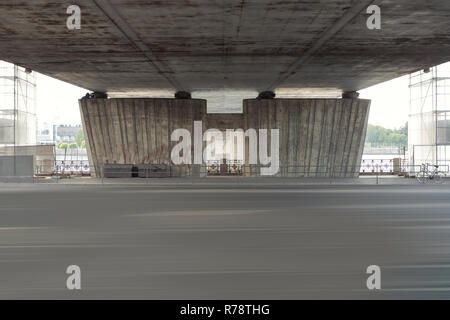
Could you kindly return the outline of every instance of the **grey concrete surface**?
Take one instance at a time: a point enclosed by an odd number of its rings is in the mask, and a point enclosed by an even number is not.
[[[54,185],[0,184],[0,299],[105,299],[268,299],[337,298],[341,299],[420,298],[450,298],[450,186],[388,185],[377,186],[361,185],[282,185],[278,183],[223,180],[215,179],[198,184],[156,183],[148,185]],[[366,288],[366,267],[378,264],[382,270],[382,291],[370,293]],[[66,291],[66,267],[78,264],[82,270],[82,291]]]
[[[23,155],[9,156],[0,155],[0,178],[8,178],[15,177],[32,178],[34,174],[34,161],[35,161],[33,156]]]
[[[171,0],[159,1],[137,0],[78,0],[82,15],[81,30],[69,31],[66,26],[67,7],[74,3],[57,0],[36,0],[30,1],[11,0],[0,3],[0,58],[91,90],[117,92],[147,91],[151,89],[173,90],[249,89],[261,92],[266,89],[315,88],[350,91],[365,88],[423,68],[447,61],[450,53],[450,2],[446,0],[319,0],[315,1],[283,0],[233,0],[217,1],[205,0],[187,1]],[[381,6],[382,30],[369,30],[366,26],[368,16],[365,9],[372,4]]]
[[[207,114],[206,100],[150,99],[80,99],[80,107],[91,166],[96,176],[102,176],[104,164],[171,164],[171,152],[180,141],[171,142],[171,135],[176,129],[183,128],[188,130],[194,140],[194,121],[202,121],[202,134],[210,129],[218,129],[225,133],[227,129],[248,131],[249,129],[264,130],[279,129],[278,149],[279,157],[279,165],[278,176],[289,177],[357,177],[359,173],[367,126],[370,106],[370,100],[358,99],[276,99],[268,100],[252,99],[244,101],[243,114]],[[261,176],[260,167],[250,167],[252,153],[250,145],[250,139],[246,139],[244,147],[245,166],[242,173],[246,176]],[[172,166],[172,175],[177,177],[191,175],[192,171],[186,166]],[[275,154],[271,150],[270,136],[267,143],[270,154]],[[196,145],[192,142],[192,163]],[[203,141],[203,151],[207,144]]]

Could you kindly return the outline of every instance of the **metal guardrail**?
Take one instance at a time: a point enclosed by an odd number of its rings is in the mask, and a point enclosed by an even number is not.
[[[360,174],[364,175],[367,174],[372,174],[376,173],[383,174],[396,174],[400,172],[408,172],[408,160],[400,159],[400,163],[396,164],[394,159],[363,159],[361,163],[360,170]]]
[[[90,175],[91,173],[90,165],[88,161],[79,161],[73,160],[75,161],[56,161],[56,162],[52,169],[53,175]]]
[[[414,176],[414,174],[420,172],[421,165],[409,165],[402,163],[400,167],[395,170],[393,160],[380,160],[380,162],[370,161],[365,161],[359,166],[336,166],[332,167],[307,165],[303,166],[280,166],[278,171],[283,174],[303,176],[319,176],[323,175],[327,176],[358,175],[407,175]],[[208,165],[200,165],[200,174],[213,176],[224,175],[233,175],[237,176],[257,172],[262,168],[266,168],[269,166],[253,165],[242,165],[241,163],[231,162],[226,165],[219,163],[212,163]],[[53,175],[89,175],[91,171],[88,163],[81,162],[77,164],[72,162],[70,163],[62,163],[54,167]],[[185,165],[183,166],[169,166],[171,171],[175,171],[177,176],[192,176],[195,165]],[[440,173],[447,174],[450,172],[449,165],[442,165]]]
[[[376,183],[379,184],[379,177],[389,174],[403,176],[412,178],[420,172],[422,165],[407,165],[403,164],[396,172],[393,168],[392,161],[386,161],[384,167],[375,162],[369,166],[363,162],[361,166],[336,166],[332,167],[307,165],[303,166],[280,166],[278,174],[272,177],[287,178],[305,178],[340,179],[350,179],[357,178],[363,172],[376,178]],[[231,162],[227,164],[227,169],[220,172],[217,163],[211,163],[207,165],[196,166],[192,165],[168,166],[170,175],[161,175],[159,178],[202,178],[218,176],[224,175],[229,176],[236,176],[256,178],[260,177],[265,178],[272,176],[262,176],[260,173],[262,168],[267,168],[270,166],[252,165],[242,165],[241,163]],[[83,172],[90,172],[88,164],[80,162],[77,167],[73,168],[73,163],[55,166],[55,173],[52,179],[40,179],[35,176],[35,182],[48,182],[52,181],[57,183],[62,179],[67,178],[74,173],[79,176]],[[129,178],[157,178],[157,176],[148,174],[140,174],[136,171],[128,175]],[[443,177],[448,176],[450,169],[450,165],[443,165],[439,167],[439,174]],[[101,182],[105,184],[105,179],[102,171],[101,178]],[[365,172],[369,167],[371,172]],[[152,167],[149,165],[142,165],[145,167]],[[123,170],[117,173],[123,174]],[[8,179],[7,180],[12,181],[15,179]]]
[[[273,175],[276,177],[321,178],[350,178],[357,177],[366,173],[372,175],[394,175],[414,177],[416,173],[420,173],[421,165],[403,165],[396,170],[392,166],[385,166],[377,164],[373,164],[370,168],[371,172],[364,172],[368,167],[367,165],[355,166],[336,166],[332,167],[326,166],[315,166],[311,165],[299,166],[280,166],[277,174]],[[255,165],[229,164],[227,165],[223,164],[219,165],[212,164],[197,166],[190,165],[178,166],[169,166],[170,177],[189,177],[194,175],[199,177],[216,176],[229,176],[258,177],[262,168],[269,168],[269,166]],[[439,173],[445,176],[450,173],[450,169],[449,165],[443,165],[439,167]],[[149,178],[147,176],[141,177],[142,178]]]
[[[354,174],[369,175],[380,174],[380,175],[404,173],[410,174],[411,170],[407,160],[401,159],[400,168],[395,168],[394,159],[363,159],[359,167],[348,166],[345,172],[354,171]],[[208,175],[240,175],[244,173],[245,169],[252,169],[258,167],[258,165],[243,165],[241,161],[227,161],[225,169],[222,161],[209,161],[206,165],[206,171]],[[90,175],[91,169],[88,161],[81,160],[81,161],[74,160],[72,161],[57,161],[52,169],[53,175]],[[307,173],[311,171],[326,174],[328,173],[328,166],[290,166],[287,173],[298,174]],[[332,171],[335,173],[343,173],[345,166],[335,166]],[[46,172],[46,170],[40,170],[37,168],[36,173],[38,176],[42,172]],[[185,168],[190,172],[190,166],[182,166]],[[284,168],[283,165],[280,169]]]

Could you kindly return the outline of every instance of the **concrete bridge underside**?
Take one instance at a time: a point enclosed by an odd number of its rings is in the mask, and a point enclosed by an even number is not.
[[[229,89],[245,89],[260,92],[268,89],[277,91],[280,97],[286,91],[292,95],[304,90],[310,93],[316,89],[322,91],[355,91],[411,72],[447,61],[450,55],[450,0],[320,0],[314,1],[292,0],[226,0],[222,1],[200,0],[169,0],[159,1],[137,0],[122,0],[32,1],[10,0],[0,3],[0,58],[37,71],[93,91],[126,94],[144,92],[158,98],[165,92]],[[379,5],[381,9],[382,30],[369,30],[366,26],[368,5]],[[68,30],[66,26],[67,6],[77,4],[81,9],[81,30]]]

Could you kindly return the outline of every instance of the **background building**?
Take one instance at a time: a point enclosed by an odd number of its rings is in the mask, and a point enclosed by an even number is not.
[[[81,125],[72,126],[68,125],[61,125],[56,128],[56,142],[58,143],[62,142],[67,143],[72,143],[76,142],[75,137],[79,131],[83,129]]]
[[[446,63],[426,70],[422,70],[410,75],[410,96],[409,147],[410,163],[416,172],[420,169],[420,164],[427,163],[444,166],[450,165],[450,63]]]
[[[47,123],[43,123],[38,125],[37,142],[38,145],[55,145],[56,141],[56,137],[55,126]]]
[[[19,146],[32,145],[36,144],[36,129],[37,125],[36,120],[36,81],[34,73],[29,72],[25,69],[6,62],[0,61],[0,146],[14,145]]]

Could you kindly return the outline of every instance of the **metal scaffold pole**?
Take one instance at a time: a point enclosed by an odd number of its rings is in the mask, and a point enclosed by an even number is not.
[[[16,159],[17,161],[16,154],[16,143],[17,135],[16,137],[17,121],[17,71],[17,66],[14,66],[14,76],[13,80],[14,84],[14,96],[13,119],[13,158],[14,156],[13,165],[13,170],[14,176],[17,176],[17,172]]]

